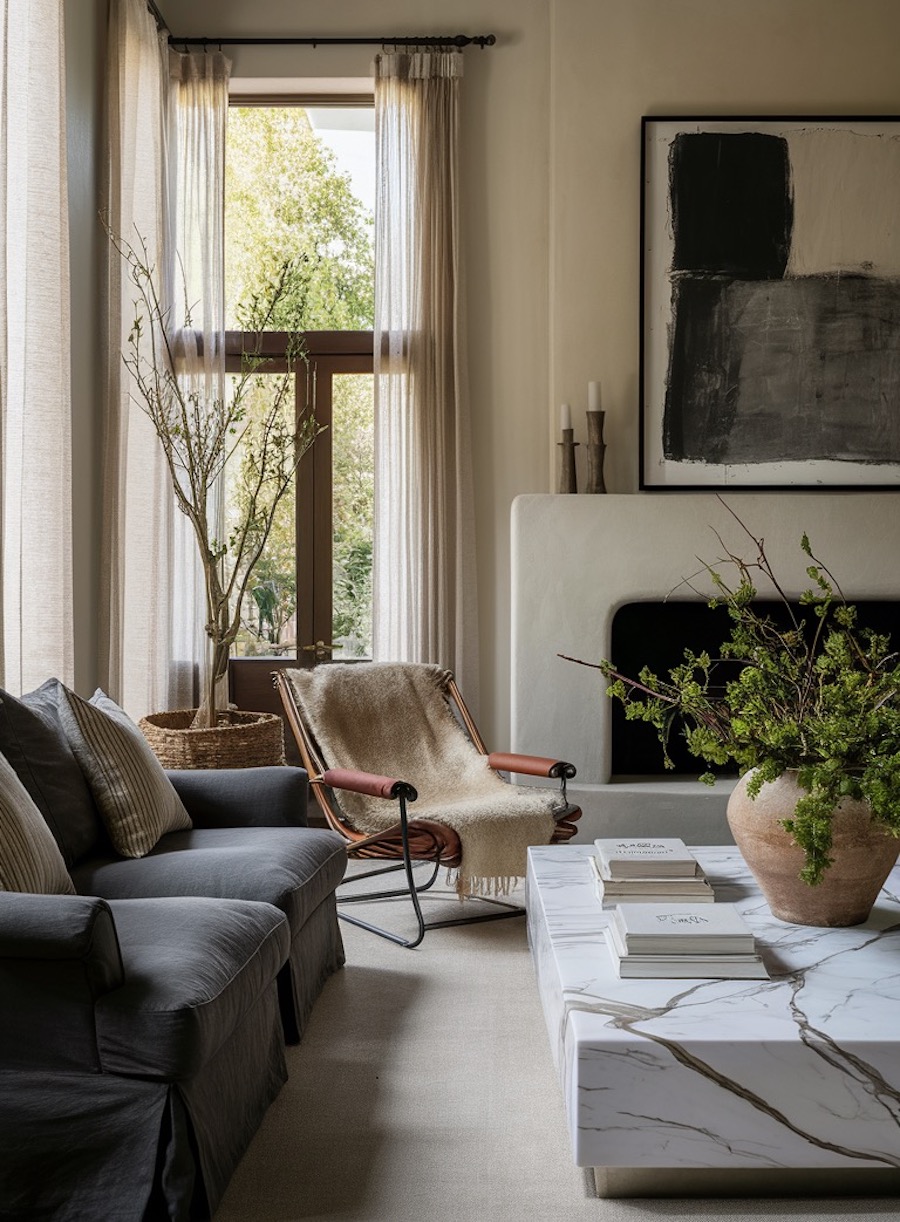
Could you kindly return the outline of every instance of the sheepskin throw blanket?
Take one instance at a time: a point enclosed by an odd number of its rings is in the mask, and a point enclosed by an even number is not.
[[[306,723],[312,729],[327,767],[354,769],[405,780],[416,788],[419,799],[410,807],[409,818],[429,818],[453,827],[463,847],[455,885],[460,895],[505,895],[525,874],[527,845],[549,843],[554,829],[553,811],[561,806],[560,794],[550,789],[510,785],[489,768],[487,760],[471,742],[450,707],[446,693],[449,673],[433,665],[401,663],[326,664],[309,670],[288,670],[286,674]],[[337,795],[344,813],[357,829],[369,834],[389,829],[398,819],[396,803],[341,790]]]

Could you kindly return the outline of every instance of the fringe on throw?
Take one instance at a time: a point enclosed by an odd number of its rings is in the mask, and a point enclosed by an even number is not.
[[[506,898],[521,884],[522,878],[518,876],[495,876],[475,877],[461,874],[459,869],[447,869],[447,884],[454,887],[460,901],[470,898]]]

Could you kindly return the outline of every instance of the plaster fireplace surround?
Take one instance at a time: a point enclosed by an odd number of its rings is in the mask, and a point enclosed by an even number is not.
[[[701,568],[697,557],[715,563],[723,554],[716,531],[730,550],[750,560],[753,545],[714,493],[656,493],[621,495],[528,495],[517,497],[512,506],[512,612],[511,740],[513,751],[555,755],[573,762],[579,771],[569,794],[584,809],[577,839],[585,843],[600,835],[677,835],[694,844],[731,843],[724,810],[733,781],[720,780],[711,788],[690,777],[615,777],[611,775],[611,708],[599,672],[561,660],[559,653],[593,662],[609,655],[612,618],[619,607],[630,602],[696,597],[680,583]],[[900,492],[795,492],[724,493],[728,505],[766,546],[767,554],[789,597],[797,597],[809,584],[799,541],[804,530],[817,557],[830,569],[848,599],[900,599]],[[772,594],[760,587],[761,598]]]

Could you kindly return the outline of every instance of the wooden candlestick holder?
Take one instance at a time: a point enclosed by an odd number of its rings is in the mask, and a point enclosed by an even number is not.
[[[605,447],[603,436],[604,411],[588,411],[586,415],[587,421],[587,452],[588,472],[586,493],[606,493],[603,470]]]
[[[561,429],[562,442],[557,443],[561,450],[560,459],[558,493],[577,493],[577,486],[575,456],[575,448],[580,443],[574,442],[574,429]]]

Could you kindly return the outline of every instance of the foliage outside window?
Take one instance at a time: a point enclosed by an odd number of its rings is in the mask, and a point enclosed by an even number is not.
[[[344,642],[343,653],[351,657],[366,651],[372,641],[372,508],[374,495],[372,394],[370,378],[350,374],[336,381],[333,399],[332,429],[337,442],[334,459],[333,600],[333,635],[335,640]]]
[[[316,133],[303,107],[234,106],[230,109],[226,166],[226,325],[236,326],[235,303],[252,296],[286,260],[297,269],[294,299],[284,301],[269,325],[278,332],[290,317],[307,333],[373,329],[374,271],[371,215],[356,196],[349,175],[340,171],[334,154]],[[372,499],[373,488],[371,379],[354,376],[335,377],[330,427],[334,449],[333,547],[333,640],[343,645],[346,653],[362,652],[371,637]],[[296,639],[297,583],[295,560],[296,501],[293,487],[284,497],[246,602],[236,651],[245,655],[292,655],[300,644]],[[248,491],[240,461],[232,464],[226,497],[231,513],[237,512]],[[311,387],[299,387],[298,405],[311,400]]]

